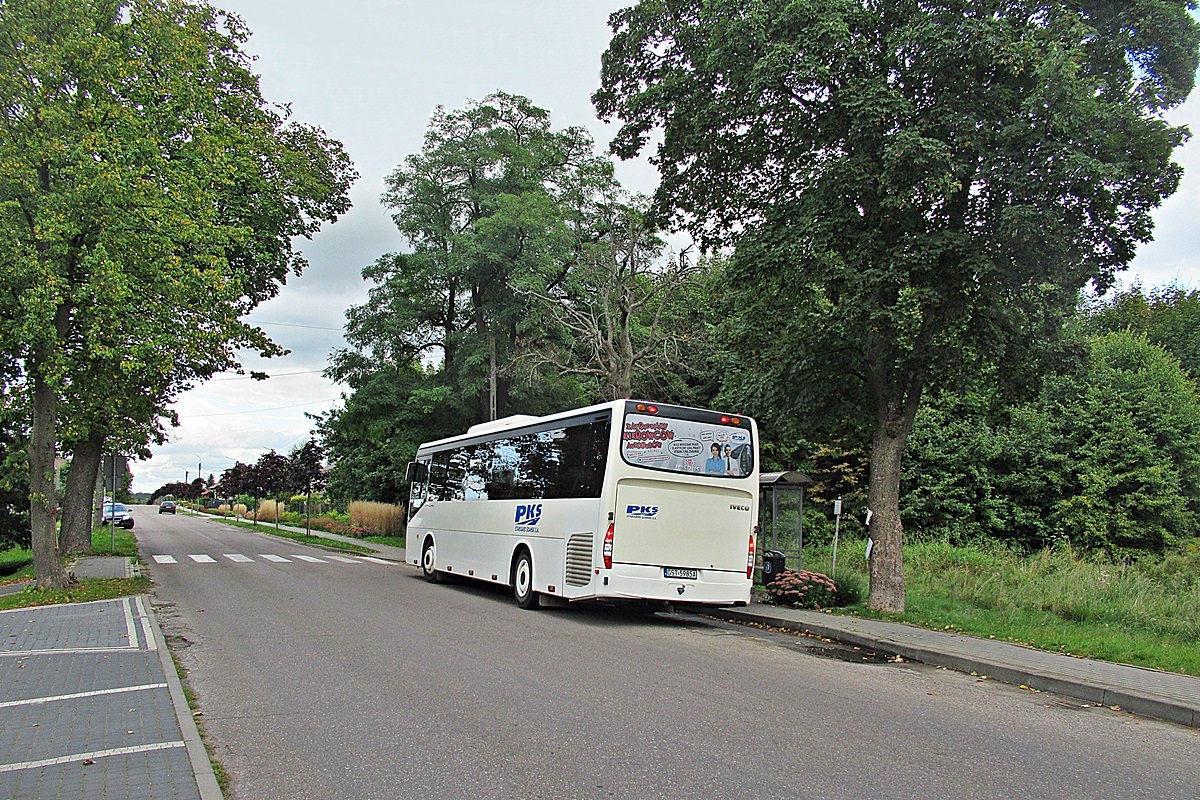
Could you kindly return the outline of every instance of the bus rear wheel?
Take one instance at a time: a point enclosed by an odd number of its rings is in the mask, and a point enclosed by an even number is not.
[[[440,573],[436,570],[436,552],[433,538],[429,537],[426,541],[422,553],[421,566],[423,575],[426,581],[432,583],[436,583],[440,581],[441,577]]]
[[[518,606],[523,609],[533,609],[539,606],[538,595],[533,589],[533,569],[532,558],[528,550],[522,549],[518,555],[513,568],[513,577],[512,581],[515,599]]]

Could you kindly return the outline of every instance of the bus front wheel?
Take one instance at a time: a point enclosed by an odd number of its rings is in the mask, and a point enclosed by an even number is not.
[[[426,581],[433,583],[439,582],[440,578],[440,574],[436,569],[436,552],[433,538],[431,537],[426,540],[422,553],[421,566],[423,575]]]
[[[518,555],[513,568],[513,587],[515,599],[518,606],[523,609],[530,609],[537,608],[539,604],[537,593],[533,589],[533,572],[532,557],[527,550],[522,549]]]

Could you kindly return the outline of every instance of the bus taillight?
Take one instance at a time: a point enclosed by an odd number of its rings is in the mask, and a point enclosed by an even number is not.
[[[610,523],[604,538],[602,551],[605,569],[612,569],[614,529],[614,524]]]
[[[748,579],[752,579],[753,575],[755,554],[755,537],[753,533],[751,533],[749,539],[748,557],[746,574]],[[610,527],[610,534],[611,532],[611,525]],[[608,546],[606,542],[606,547]]]

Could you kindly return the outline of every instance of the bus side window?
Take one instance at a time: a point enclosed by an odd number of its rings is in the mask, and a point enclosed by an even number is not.
[[[465,498],[464,487],[467,467],[473,448],[467,447],[450,451],[445,454],[447,458],[443,497],[444,500],[460,501]]]
[[[428,490],[428,499],[437,501],[449,499],[447,482],[449,451],[435,453],[430,464],[430,470]]]
[[[599,497],[604,477],[610,428],[609,420],[603,419],[584,425],[576,425],[565,429],[564,434],[556,443],[558,450],[557,454],[558,468],[554,485],[550,487],[547,497],[574,498]]]
[[[409,507],[413,513],[420,509],[424,503],[427,495],[429,484],[429,460],[410,463],[407,477],[410,482],[410,502]]]

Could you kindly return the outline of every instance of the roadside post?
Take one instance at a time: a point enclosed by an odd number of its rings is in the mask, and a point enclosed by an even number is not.
[[[836,572],[836,566],[838,545],[840,524],[840,518],[842,514],[842,497],[840,496],[834,501],[835,528],[835,532],[833,541],[832,558],[830,577],[834,576]]]

